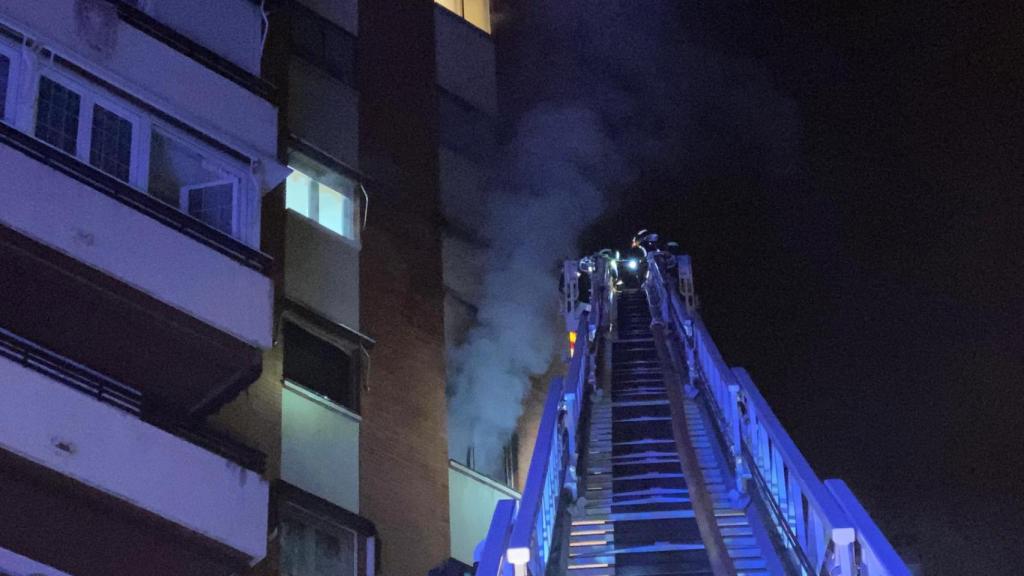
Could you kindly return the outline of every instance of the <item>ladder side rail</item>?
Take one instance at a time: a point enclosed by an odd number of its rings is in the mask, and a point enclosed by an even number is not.
[[[509,566],[506,559],[506,551],[513,523],[513,519],[516,509],[517,502],[513,499],[504,499],[498,501],[486,536],[483,543],[476,574],[492,576],[509,576],[504,573]]]
[[[676,292],[667,288],[663,280],[655,283],[659,299],[658,306],[666,313],[671,310],[670,320],[677,324],[677,334],[686,334],[686,320],[692,320],[693,343],[684,343],[693,347],[695,368],[720,416],[717,425],[726,427],[724,435],[733,442],[732,453],[745,461],[743,445],[747,445],[754,458],[744,464],[760,473],[768,488],[769,507],[781,512],[776,519],[783,538],[789,532],[800,550],[794,550],[799,561],[801,555],[806,555],[814,566],[838,566],[843,576],[856,576],[853,555],[855,531],[847,515],[814,472],[745,371],[729,368],[700,317],[695,313],[692,319],[678,317],[679,305],[666,306]],[[658,260],[651,257],[652,269],[658,269],[657,279],[662,280]],[[807,508],[804,519],[804,500]]]
[[[741,391],[740,400],[745,404],[748,417],[744,425],[744,439],[752,472],[756,472],[759,482],[771,501],[769,506],[782,514],[776,519],[795,537],[803,553],[818,567],[838,564],[844,576],[857,574],[852,553],[856,532],[848,516],[814,471],[782,425],[745,370],[737,368],[735,372]]]
[[[574,473],[577,455],[576,438],[583,401],[584,388],[587,380],[590,351],[588,338],[579,338],[577,352],[570,363],[569,372],[565,378],[556,378],[551,381],[540,424],[527,478],[519,508],[515,516],[506,554],[507,561],[514,566],[516,576],[541,575],[545,573],[555,534],[555,526],[561,501],[562,488],[567,484],[575,482]],[[580,319],[578,329],[585,332],[590,322],[585,312]]]
[[[575,481],[575,472],[578,453],[577,439],[579,426],[589,373],[590,361],[590,343],[587,335],[590,327],[589,317],[590,313],[585,313],[581,316],[577,330],[578,338],[574,357],[570,363],[568,374],[563,382],[564,388],[562,401],[566,412],[565,425],[569,447],[569,460],[568,465],[571,471],[572,480]]]
[[[708,387],[709,377],[702,373],[694,381],[694,386],[702,392],[702,403],[715,421],[714,435],[725,451],[733,456],[728,463],[737,480],[737,490],[744,493],[749,491],[746,481],[748,475],[753,481],[756,494],[775,523],[785,547],[792,555],[791,560],[807,574],[815,574],[815,564],[808,557],[794,529],[786,519],[786,515],[770,492],[769,486],[757,467],[747,463],[755,461],[749,449],[749,440],[745,434],[747,430],[740,428],[740,418],[729,419],[714,399]],[[709,350],[705,350],[703,357],[718,360],[717,369],[711,372],[725,375],[724,360],[705,330],[694,330],[694,320],[686,310],[680,295],[670,292],[676,323],[685,327],[682,337],[688,338],[687,347],[694,347],[698,338],[707,343]],[[692,357],[691,370],[701,373],[701,365]],[[729,384],[729,390],[739,389],[734,377],[734,383]],[[734,432],[733,436],[727,436],[724,431]]]
[[[824,483],[854,523],[859,551],[858,562],[866,576],[911,576],[911,572],[901,558],[844,481],[837,479],[827,479]]]
[[[508,562],[515,566],[515,576],[525,576],[531,572],[528,568],[529,563],[543,568],[547,559],[539,557],[544,548],[541,544],[544,537],[543,528],[538,532],[538,524],[542,524],[541,512],[544,508],[545,487],[549,482],[549,468],[552,462],[551,454],[554,449],[555,439],[557,431],[558,409],[561,397],[562,383],[560,378],[551,380],[539,427],[538,434],[519,508],[514,519],[506,556]],[[543,573],[533,569],[534,574]]]

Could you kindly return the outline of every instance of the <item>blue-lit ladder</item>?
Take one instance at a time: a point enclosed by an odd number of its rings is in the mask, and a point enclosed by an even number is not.
[[[726,364],[696,310],[688,258],[655,253],[648,258],[649,271],[643,290],[615,290],[607,263],[600,260],[592,277],[593,292],[588,312],[571,312],[569,326],[579,340],[566,377],[551,381],[522,500],[498,503],[476,573],[481,576],[595,576],[758,575],[909,576],[910,572],[849,489],[839,480],[821,480],[816,476],[746,372]],[[611,353],[610,382],[605,390],[595,389],[596,351],[602,348]]]

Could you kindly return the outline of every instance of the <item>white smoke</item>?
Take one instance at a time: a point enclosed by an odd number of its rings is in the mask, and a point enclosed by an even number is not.
[[[622,172],[622,162],[604,131],[599,115],[587,109],[569,106],[544,105],[525,115],[508,150],[500,184],[488,191],[485,223],[478,229],[489,246],[475,326],[470,331],[463,345],[450,352],[449,399],[449,443],[452,456],[461,459],[472,445],[478,470],[496,475],[502,468],[503,448],[515,428],[531,377],[546,373],[555,352],[558,334],[558,262],[576,255],[576,242],[583,230],[600,216],[606,205],[604,191]]]

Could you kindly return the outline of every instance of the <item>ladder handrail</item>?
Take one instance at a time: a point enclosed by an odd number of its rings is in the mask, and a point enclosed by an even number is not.
[[[494,527],[496,521],[500,527],[503,521],[496,516],[492,521],[492,529],[485,540],[478,575],[498,576],[506,566],[514,566],[516,576],[544,575],[555,536],[555,524],[560,505],[563,487],[574,479],[576,455],[575,439],[590,371],[589,313],[583,312],[577,328],[580,337],[566,377],[551,379],[525,486],[518,506],[508,519],[508,531]]]
[[[784,523],[779,529],[796,539],[797,556],[812,559],[816,567],[838,566],[844,576],[856,576],[866,570],[871,576],[882,575],[907,576],[909,570],[853,495],[841,481],[821,481],[778,419],[745,370],[728,366],[697,312],[688,313],[677,291],[669,288],[662,276],[660,257],[655,253],[649,256],[651,273],[656,282],[660,308],[666,321],[673,322],[689,350],[692,367],[701,379],[716,413],[716,424],[721,427],[734,457],[762,480],[772,501],[765,504],[783,514],[774,520]]]

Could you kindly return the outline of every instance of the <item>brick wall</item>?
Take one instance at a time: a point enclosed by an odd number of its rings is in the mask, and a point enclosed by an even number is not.
[[[383,549],[379,573],[389,576],[422,576],[449,556],[449,544],[443,295],[438,184],[438,108],[434,54],[433,3],[402,0],[360,0],[359,15],[360,166],[373,180],[367,184],[370,196],[368,224],[364,232],[360,262],[360,317],[363,330],[376,340],[362,406],[361,471],[361,513],[377,525]]]

